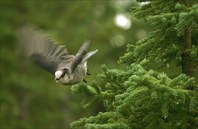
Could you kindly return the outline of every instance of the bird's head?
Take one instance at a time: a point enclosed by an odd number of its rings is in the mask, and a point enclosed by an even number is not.
[[[58,82],[66,84],[70,82],[73,78],[73,74],[70,74],[69,70],[67,69],[59,69],[61,70],[57,70],[55,73],[55,80]]]
[[[57,70],[55,73],[55,80],[58,81],[64,78],[66,77],[64,76],[69,76],[69,72],[70,73],[68,69],[64,68],[64,69]]]

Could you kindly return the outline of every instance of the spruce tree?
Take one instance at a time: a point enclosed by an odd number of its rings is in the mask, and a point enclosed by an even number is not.
[[[85,108],[93,103],[101,100],[106,108],[106,112],[100,112],[95,116],[91,116],[87,118],[82,118],[72,123],[69,127],[74,128],[82,127],[88,129],[133,129],[196,129],[198,126],[198,83],[197,79],[198,59],[198,4],[196,0],[150,0],[149,3],[137,8],[131,10],[139,18],[144,18],[145,20],[153,25],[154,29],[147,37],[135,43],[128,44],[127,51],[120,59],[119,62],[128,64],[127,69],[108,69],[104,64],[103,69],[104,73],[99,75],[102,81],[88,85],[84,84],[73,86],[72,89],[75,94],[81,93],[87,96],[82,103]],[[178,69],[178,73],[166,72],[168,70],[175,71],[172,69]],[[143,2],[145,0],[139,0],[139,2]]]

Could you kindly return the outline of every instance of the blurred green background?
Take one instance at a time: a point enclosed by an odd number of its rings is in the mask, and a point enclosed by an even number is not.
[[[36,129],[34,128],[43,129],[62,129],[69,128],[69,124],[73,121],[86,116],[95,115],[97,112],[105,110],[100,104],[95,105],[95,108],[81,109],[80,104],[83,96],[71,94],[70,86],[64,86],[55,82],[54,80],[54,76],[48,73],[20,55],[19,47],[17,41],[17,32],[20,27],[27,25],[35,26],[43,30],[59,43],[65,45],[71,54],[75,54],[90,33],[93,33],[92,42],[90,50],[98,49],[100,51],[92,58],[88,61],[89,70],[92,75],[85,78],[89,83],[97,80],[97,74],[102,73],[101,66],[102,64],[106,64],[109,68],[124,68],[125,66],[117,63],[117,59],[124,54],[128,43],[134,43],[138,40],[146,36],[150,26],[146,24],[142,20],[138,20],[134,18],[132,13],[129,11],[131,7],[140,5],[133,0],[98,0],[94,1],[90,0],[59,0],[55,1],[51,0],[1,0],[0,3],[0,58],[0,89],[0,125],[1,129]]]

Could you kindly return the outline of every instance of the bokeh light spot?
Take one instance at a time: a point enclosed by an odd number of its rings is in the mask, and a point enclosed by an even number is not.
[[[130,16],[126,14],[120,13],[121,14],[117,14],[115,17],[115,24],[119,27],[126,30],[130,28],[131,27],[131,23]]]

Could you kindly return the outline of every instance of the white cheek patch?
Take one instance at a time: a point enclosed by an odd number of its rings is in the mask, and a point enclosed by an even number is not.
[[[63,78],[66,80],[72,80],[74,78],[74,74],[69,74],[71,75],[67,75]]]
[[[61,83],[66,84],[70,82],[72,79],[73,81],[74,75],[74,74],[69,75],[68,77],[67,73],[64,77],[59,80]]]

